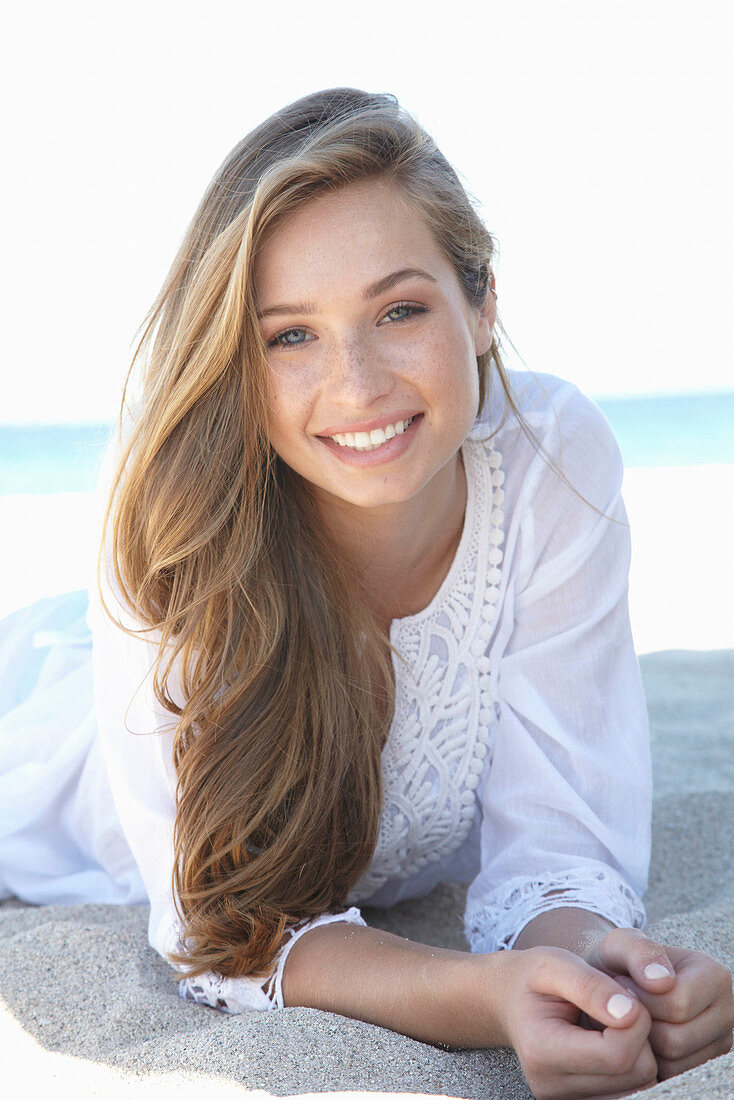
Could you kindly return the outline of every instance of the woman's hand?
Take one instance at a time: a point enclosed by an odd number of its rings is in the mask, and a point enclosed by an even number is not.
[[[642,1001],[630,996],[621,984],[563,948],[537,947],[507,954],[502,994],[503,1021],[508,1042],[515,1048],[526,1080],[538,1100],[621,1097],[657,1083],[657,1063],[648,1039],[652,1019]],[[600,1025],[600,1030],[587,1030],[579,1023],[584,1013]]]
[[[636,928],[613,929],[581,957],[592,966],[610,976],[619,977],[619,981],[636,995],[644,1005],[652,1020],[648,1040],[656,1059],[658,1079],[666,1079],[731,1050],[734,1021],[734,1001],[732,997],[732,979],[728,968],[702,952],[663,946],[648,938]]]

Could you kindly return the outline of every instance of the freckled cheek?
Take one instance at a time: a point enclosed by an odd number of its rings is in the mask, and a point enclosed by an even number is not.
[[[436,411],[449,417],[461,417],[465,407],[473,409],[478,399],[479,386],[476,356],[457,355],[456,342],[446,341],[433,346],[430,355],[426,354],[416,357],[411,374],[413,382]]]
[[[281,375],[274,375],[271,380],[269,395],[270,419],[269,427],[271,439],[287,438],[304,431],[308,427],[316,405],[318,395],[307,378],[291,378]]]

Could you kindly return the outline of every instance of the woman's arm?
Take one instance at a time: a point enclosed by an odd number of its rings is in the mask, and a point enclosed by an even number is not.
[[[621,495],[622,461],[614,436],[598,410],[577,393],[558,401],[558,426],[548,426],[540,442],[561,464],[572,484],[594,507],[584,502],[537,456],[527,459],[525,446],[516,448],[515,468],[508,460],[507,495],[510,502],[502,614],[487,656],[493,673],[497,715],[491,764],[480,792],[482,816],[482,866],[467,895],[466,932],[474,951],[511,948],[524,928],[548,928],[532,921],[555,909],[578,909],[602,918],[596,929],[645,925],[642,898],[647,882],[650,843],[651,775],[646,706],[630,628],[627,595],[630,542]]]
[[[545,948],[477,954],[441,949],[406,940],[375,929],[334,924],[310,931],[295,944],[286,963],[283,984],[285,1004],[319,1008],[389,1028],[425,1042],[456,1047],[514,1047],[529,1086],[538,1098],[562,1096],[566,1098],[616,1095],[655,1083],[656,1063],[647,1039],[651,1020],[641,1001],[628,995],[616,981],[565,950]],[[600,1023],[599,1031],[578,1027],[579,1010]]]
[[[508,967],[505,953],[478,955],[420,944],[374,928],[335,924],[308,932],[291,950],[283,976],[284,1005],[313,1007],[373,1023],[426,1042],[457,1047],[484,1047],[509,1045],[501,1020],[501,991]]]

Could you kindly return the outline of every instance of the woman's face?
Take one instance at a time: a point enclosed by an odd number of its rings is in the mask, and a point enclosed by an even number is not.
[[[259,252],[254,269],[260,323],[270,366],[270,442],[281,459],[328,497],[366,508],[408,500],[431,482],[447,465],[458,461],[458,451],[476,418],[478,402],[477,356],[490,348],[495,314],[492,294],[482,310],[468,306],[453,268],[424,223],[395,187],[381,180],[350,185],[311,201],[274,230]]]

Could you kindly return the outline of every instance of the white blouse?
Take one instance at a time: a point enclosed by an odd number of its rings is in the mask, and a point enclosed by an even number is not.
[[[394,659],[396,708],[383,754],[384,804],[376,849],[369,867],[348,898],[351,908],[293,928],[266,981],[209,974],[180,981],[181,996],[231,1012],[282,1007],[282,971],[292,943],[318,924],[336,920],[363,923],[358,904],[385,906],[425,894],[445,879],[469,883],[464,927],[472,952],[510,948],[526,924],[539,913],[562,906],[579,906],[604,916],[617,926],[645,927],[644,895],[650,858],[651,772],[646,707],[630,629],[627,600],[630,541],[621,495],[622,461],[612,433],[600,410],[571,384],[547,375],[510,374],[516,400],[540,448],[559,465],[573,490],[551,467],[505,408],[501,387],[494,383],[485,421],[477,423],[462,448],[468,491],[462,538],[448,575],[428,608],[391,624],[390,640],[404,660]],[[102,757],[119,824],[117,872],[130,878],[136,865],[151,906],[149,941],[163,956],[183,945],[172,897],[172,834],[175,812],[175,775],[172,761],[173,719],[153,698],[149,675],[155,655],[156,634],[132,639],[102,615],[92,585],[89,622],[93,635],[94,706]],[[118,852],[122,837],[131,853],[126,867]],[[99,481],[104,488],[111,450]],[[137,625],[121,607],[121,621]]]

